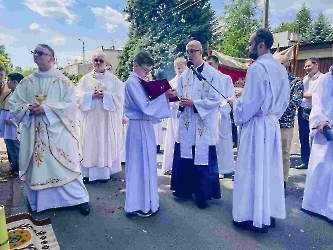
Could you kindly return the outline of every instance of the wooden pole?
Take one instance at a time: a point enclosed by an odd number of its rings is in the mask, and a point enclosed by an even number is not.
[[[264,8],[263,23],[263,28],[268,28],[268,18],[269,4],[269,0],[264,0]]]

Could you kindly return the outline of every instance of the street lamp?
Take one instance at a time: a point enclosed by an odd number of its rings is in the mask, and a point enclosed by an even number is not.
[[[79,38],[77,39],[83,43],[83,75],[85,75],[85,54],[84,41],[83,41]]]

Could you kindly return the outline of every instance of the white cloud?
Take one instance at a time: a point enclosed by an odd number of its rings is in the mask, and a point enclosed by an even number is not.
[[[119,29],[123,28],[127,29],[129,25],[126,21],[127,15],[128,14],[124,14],[124,15],[116,10],[115,10],[108,6],[107,5],[104,9],[102,8],[97,8],[99,7],[93,8],[92,6],[91,10],[95,15],[98,23],[100,24],[102,28],[106,29],[109,33],[114,33]]]
[[[66,43],[66,39],[63,37],[59,36],[55,36],[53,37],[52,38],[52,42],[56,45],[64,45]]]
[[[77,19],[77,15],[68,9],[68,7],[72,7],[75,3],[76,4],[75,0],[23,0],[23,4],[25,5],[33,11],[43,16],[44,17],[61,18],[65,19],[68,24],[73,24],[76,19]]]
[[[329,15],[333,15],[333,8],[331,9],[329,9],[325,11],[325,14]]]
[[[45,26],[37,24],[38,23],[32,23],[29,25],[29,29],[32,31],[42,32],[46,32],[47,30]]]
[[[296,4],[292,6],[291,9],[300,10],[302,8],[302,4]]]
[[[11,43],[12,42],[17,41],[17,39],[10,35],[5,34],[1,33],[0,34],[0,44],[6,45]]]
[[[6,8],[5,7],[2,0],[0,0],[0,9],[2,8]]]

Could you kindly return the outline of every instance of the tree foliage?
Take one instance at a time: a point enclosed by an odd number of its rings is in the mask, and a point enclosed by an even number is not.
[[[0,45],[0,65],[4,66],[6,70],[7,74],[12,73],[13,69],[13,65],[10,62],[10,58],[6,52],[5,46],[4,45]]]
[[[333,29],[330,22],[326,16],[321,12],[320,12],[316,20],[311,24],[310,28],[308,28],[306,33],[302,40],[307,43],[317,43],[329,41],[333,41]]]
[[[307,4],[303,3],[302,6],[301,10],[297,13],[296,18],[295,20],[298,25],[298,30],[301,35],[305,35],[306,34],[308,29],[311,25],[312,21],[310,10],[306,5]]]
[[[223,6],[223,12],[220,18],[222,23],[222,38],[223,42],[221,46],[217,48],[227,55],[235,57],[243,58],[248,56],[248,52],[246,51],[246,47],[248,43],[249,36],[257,29],[260,28],[260,17],[259,19],[257,11],[259,7],[258,0],[235,0]]]
[[[275,28],[273,32],[277,32],[288,31],[298,32],[298,23],[295,21],[291,21],[293,22],[283,22],[276,28]]]
[[[129,39],[119,57],[120,61],[116,70],[116,75],[124,81],[132,69],[133,58],[136,52],[140,50],[145,50],[150,52],[155,60],[153,76],[160,78],[164,77],[169,79],[174,76],[173,67],[173,61],[176,57],[185,56],[185,51],[186,45],[191,39],[199,40],[202,44],[205,50],[207,50],[207,44],[212,40],[214,24],[214,13],[208,0],[189,0],[185,1],[179,0],[152,0],[148,1],[142,0],[129,0],[125,11],[129,16],[128,21],[130,24]]]

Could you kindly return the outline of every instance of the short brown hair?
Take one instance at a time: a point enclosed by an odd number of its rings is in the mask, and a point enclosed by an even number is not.
[[[40,46],[38,47],[42,47],[48,49],[51,53],[52,57],[56,56],[55,55],[55,52],[54,51],[49,45],[45,44],[38,44],[37,47]]]
[[[6,70],[4,66],[2,65],[0,65],[0,71],[5,71],[6,73]]]
[[[134,59],[134,63],[139,63],[137,64],[142,65],[144,64],[149,66],[153,66],[154,65],[154,61],[150,54],[151,53],[149,53],[145,51],[140,51],[135,55]]]
[[[319,59],[317,58],[312,57],[305,60],[305,62],[308,62],[309,61],[313,64],[319,64]]]

